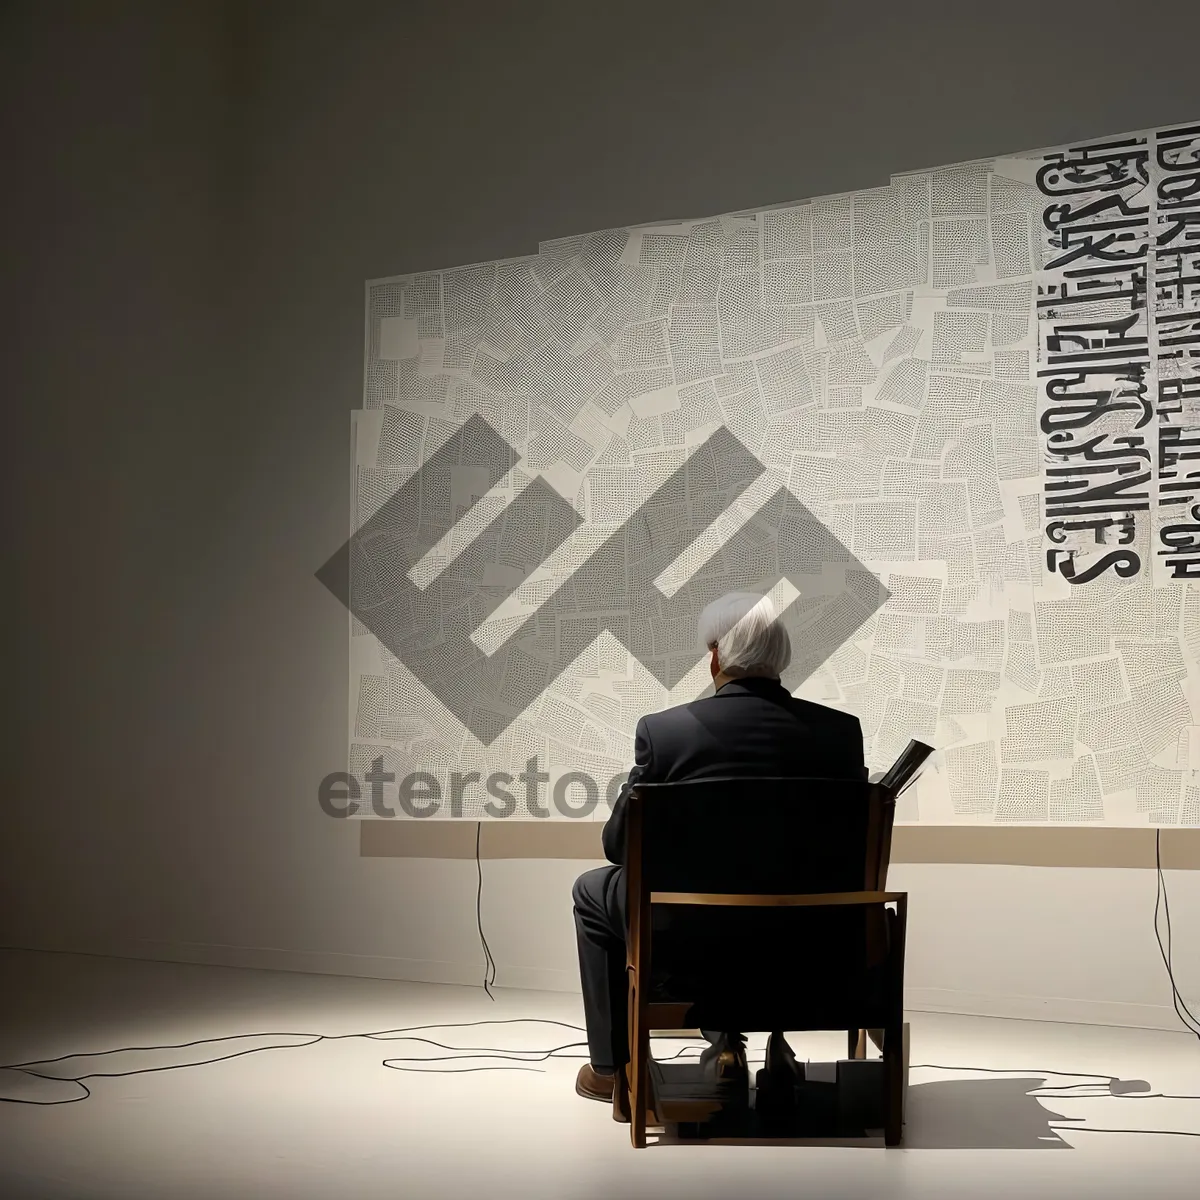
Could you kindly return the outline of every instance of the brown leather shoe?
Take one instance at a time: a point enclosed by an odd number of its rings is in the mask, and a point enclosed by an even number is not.
[[[575,1088],[577,1094],[582,1097],[612,1104],[616,1077],[615,1073],[606,1075],[598,1073],[590,1063],[585,1063],[578,1071]]]

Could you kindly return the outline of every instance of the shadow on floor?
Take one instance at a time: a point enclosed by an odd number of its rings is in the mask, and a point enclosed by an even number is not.
[[[1093,1092],[1090,1097],[1036,1094],[1049,1083],[1043,1074],[989,1079],[952,1079],[909,1084],[903,1145],[907,1149],[1039,1150],[1076,1148],[1062,1137],[1059,1127],[1084,1131],[1161,1133],[1200,1138],[1200,1133],[1182,1129],[1154,1129],[1115,1130],[1093,1124],[1088,1118],[1065,1115],[1056,1100],[1099,1099],[1104,1093]],[[767,1140],[759,1137],[739,1138],[735,1136],[706,1137],[698,1130],[682,1138],[669,1133],[658,1137],[658,1145],[692,1144],[751,1145],[776,1144],[847,1146],[882,1146],[882,1137],[829,1138],[825,1137]],[[1112,1096],[1150,1093],[1150,1084],[1140,1081],[1115,1081]],[[1164,1097],[1154,1095],[1166,1102],[1200,1099],[1192,1096]]]
[[[1018,1077],[982,1080],[941,1080],[909,1085],[903,1146],[924,1149],[1071,1149],[1050,1123],[1083,1121],[1055,1112],[1052,1099],[1026,1094],[1045,1085],[1044,1077]]]

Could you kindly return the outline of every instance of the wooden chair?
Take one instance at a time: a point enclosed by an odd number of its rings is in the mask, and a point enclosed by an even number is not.
[[[649,1031],[701,1028],[743,1031],[845,1029],[850,1058],[865,1056],[864,1030],[882,1030],[885,1144],[893,1147],[901,1140],[903,1115],[903,979],[907,894],[885,891],[895,795],[880,783],[821,779],[740,778],[638,785],[629,796],[627,863],[630,1063],[618,1079],[619,1100],[628,1102],[633,1146],[645,1147],[648,1112],[661,1122],[694,1118],[671,1114],[670,1100],[654,1092]]]

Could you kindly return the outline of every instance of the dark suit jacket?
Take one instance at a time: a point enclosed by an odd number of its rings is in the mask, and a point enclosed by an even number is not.
[[[866,779],[862,732],[858,717],[791,696],[777,679],[750,677],[727,682],[713,696],[642,717],[635,732],[635,763],[603,830],[603,848],[608,861],[623,866],[625,859],[627,798],[630,789],[639,782],[652,783],[730,776],[758,777],[767,776]]]

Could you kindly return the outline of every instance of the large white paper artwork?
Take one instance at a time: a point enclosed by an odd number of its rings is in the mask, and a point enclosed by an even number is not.
[[[604,789],[631,766],[633,728],[641,714],[701,695],[708,675],[693,632],[699,605],[729,589],[776,589],[797,649],[786,683],[798,694],[859,715],[871,768],[884,769],[913,736],[939,751],[901,803],[902,822],[1200,826],[1200,124],[898,175],[883,187],[765,210],[602,232],[549,242],[527,257],[375,281],[367,284],[364,405],[353,414],[353,522],[356,530],[405,485],[417,499],[401,562],[411,583],[445,603],[404,630],[400,656],[351,619],[350,770],[362,778],[377,759],[400,780],[419,771],[440,781],[439,818],[489,819],[488,775],[507,771],[517,819],[532,819],[521,774],[532,758],[551,780],[580,771],[600,785],[597,805],[577,786],[571,799],[590,820],[605,817]],[[427,685],[451,627],[478,647],[487,700]],[[619,619],[602,614],[605,571],[632,595],[653,583],[676,608],[634,599]],[[712,482],[725,468],[713,448],[730,434],[749,459],[745,476]],[[695,511],[704,471],[721,497],[719,511]],[[472,452],[465,440],[495,435],[498,459]],[[549,819],[566,818],[543,784],[540,797]],[[868,601],[877,579],[887,588],[882,608]],[[834,594],[859,605],[848,623]],[[794,557],[811,560],[795,588]]]

